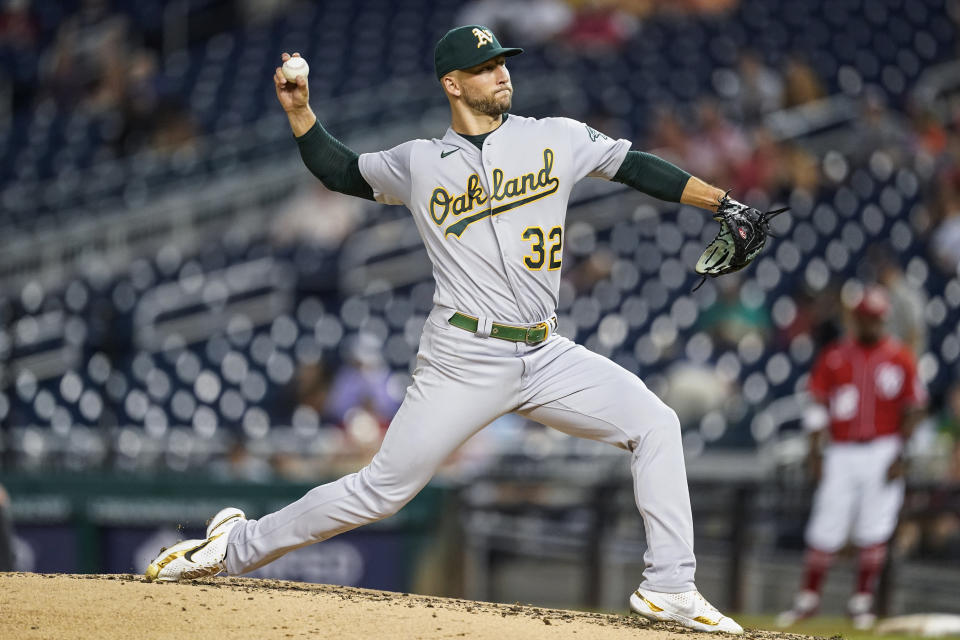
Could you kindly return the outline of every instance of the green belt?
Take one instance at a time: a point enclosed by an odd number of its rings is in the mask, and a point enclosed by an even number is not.
[[[514,342],[521,342],[531,345],[536,345],[546,340],[549,334],[550,326],[548,322],[542,322],[536,325],[529,327],[516,326],[492,323],[490,333],[491,337]],[[476,334],[479,323],[478,319],[459,312],[456,312],[448,321],[451,325]]]

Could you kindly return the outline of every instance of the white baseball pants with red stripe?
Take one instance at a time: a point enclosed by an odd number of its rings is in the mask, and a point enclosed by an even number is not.
[[[904,497],[904,480],[900,478],[888,482],[886,475],[889,467],[899,454],[902,447],[901,437],[895,435],[881,437],[862,443],[839,442],[830,444],[825,451],[822,479],[815,493],[812,512],[805,536],[807,545],[821,551],[836,552],[849,541],[861,548],[887,542],[894,532]]]

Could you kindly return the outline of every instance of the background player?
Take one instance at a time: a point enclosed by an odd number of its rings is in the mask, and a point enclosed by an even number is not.
[[[793,608],[777,616],[779,626],[788,626],[819,611],[821,587],[834,555],[850,540],[859,550],[859,565],[855,591],[847,606],[856,628],[869,628],[876,621],[873,606],[875,584],[886,559],[887,543],[895,529],[904,494],[903,449],[921,415],[927,395],[917,374],[912,351],[887,333],[883,324],[890,305],[886,293],[880,286],[868,287],[853,311],[853,334],[826,346],[816,360],[809,382],[814,403],[803,418],[810,435],[809,469],[820,483],[814,496],[813,509],[805,534],[807,546],[802,590],[797,594]],[[830,441],[825,447],[828,429]]]
[[[14,567],[13,537],[11,507],[9,495],[1,484],[0,487],[0,572],[7,571],[12,571]]]
[[[710,605],[695,589],[692,521],[678,419],[635,375],[555,333],[566,205],[574,184],[587,175],[620,181],[656,197],[715,210],[721,205],[747,210],[716,189],[655,156],[629,150],[629,141],[611,139],[580,122],[563,118],[533,119],[508,114],[514,89],[504,61],[523,50],[502,47],[488,28],[472,25],[451,30],[435,47],[435,68],[451,107],[451,126],[442,139],[410,141],[387,151],[357,155],[323,130],[309,106],[306,78],[288,83],[277,68],[274,83],[307,167],[331,189],[388,204],[405,204],[411,211],[432,262],[436,281],[435,306],[424,327],[414,380],[373,461],[363,470],[312,490],[299,501],[257,520],[247,520],[239,509],[228,508],[213,517],[204,540],[184,541],[162,552],[147,569],[147,579],[171,581],[215,574],[223,570],[235,575],[256,569],[288,552],[395,513],[427,483],[438,466],[461,444],[497,417],[511,411],[570,434],[607,442],[631,452],[636,504],[643,517],[647,542],[644,581],[629,599],[634,610],[653,619],[675,621],[699,630],[741,633],[743,628]]]

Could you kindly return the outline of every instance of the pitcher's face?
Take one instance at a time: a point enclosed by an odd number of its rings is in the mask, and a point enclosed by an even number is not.
[[[509,73],[505,64],[505,56],[499,56],[480,64],[458,72],[458,77],[462,90],[462,97],[465,103],[473,110],[481,114],[496,117],[508,111],[511,107],[513,90]]]

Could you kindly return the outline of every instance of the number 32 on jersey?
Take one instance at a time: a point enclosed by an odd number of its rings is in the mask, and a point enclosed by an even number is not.
[[[522,239],[531,242],[531,255],[524,256],[523,260],[526,267],[532,270],[540,270],[546,262],[549,271],[560,269],[562,261],[562,230],[561,226],[555,226],[545,234],[543,229],[539,227],[527,227],[522,234]]]

